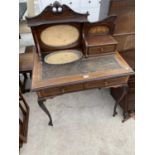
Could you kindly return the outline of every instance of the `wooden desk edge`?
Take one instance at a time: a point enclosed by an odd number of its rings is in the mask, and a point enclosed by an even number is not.
[[[77,84],[81,83],[88,82],[96,80],[102,80],[110,78],[115,78],[125,76],[129,76],[134,74],[134,72],[131,68],[120,55],[117,51],[115,57],[117,58],[115,59],[120,59],[121,61],[120,65],[128,68],[128,70],[122,70],[125,72],[119,73],[120,69],[119,71],[115,70],[115,75],[107,75],[105,74],[103,78],[102,73],[102,71],[99,75],[101,76],[95,77],[96,76],[91,76],[91,78],[85,78],[87,79],[82,78],[82,75],[76,75],[76,80],[72,80],[70,79],[67,83],[62,77],[62,82],[61,82],[57,84],[53,84],[53,79],[41,80],[40,73],[41,75],[41,65],[39,68],[38,66],[42,64],[39,62],[39,58],[37,54],[38,53],[35,53],[34,58],[34,66],[33,70],[32,81],[31,90],[34,91],[40,90],[46,88],[51,88],[63,86]],[[70,78],[75,78],[75,76],[70,76]],[[69,78],[67,77],[66,77],[67,79]]]

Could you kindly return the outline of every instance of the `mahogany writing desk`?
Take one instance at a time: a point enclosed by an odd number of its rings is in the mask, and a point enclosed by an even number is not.
[[[114,27],[114,23],[115,17],[110,17],[106,19],[101,22],[93,23],[88,23],[87,18],[88,14],[82,14],[76,13],[67,6],[65,5],[60,5],[59,3],[55,3],[45,8],[45,10],[39,15],[31,18],[27,18],[27,22],[31,27],[35,42],[37,51],[34,56],[34,63],[32,77],[32,90],[36,91],[38,96],[38,102],[43,111],[48,115],[49,119],[49,125],[53,125],[51,116],[47,108],[45,107],[44,102],[46,99],[55,97],[55,96],[67,93],[90,89],[99,88],[123,87],[123,92],[119,99],[116,103],[114,107],[114,116],[117,114],[116,109],[118,104],[125,96],[127,92],[128,88],[127,84],[129,77],[133,72],[129,66],[116,50],[117,43],[111,35],[113,31]],[[60,52],[61,49],[65,50],[78,49],[83,54],[82,58],[77,61],[70,63],[55,65],[46,63],[45,60],[46,56],[54,52]],[[53,34],[57,34],[67,25],[72,26],[78,30],[79,34],[78,39],[68,45],[58,46],[54,46],[45,43],[53,43],[50,37]],[[47,28],[55,29],[57,25],[62,28],[56,33],[54,32],[50,34],[43,40],[41,39],[47,35],[42,35],[42,32],[47,32]],[[127,108],[127,102],[125,102],[123,107],[126,107],[123,112],[124,120],[128,117]],[[64,35],[59,35],[57,39],[61,40],[63,37],[64,41],[62,42],[64,45],[65,41]],[[73,35],[73,32],[71,32],[65,36]],[[100,38],[102,39],[95,39]]]
[[[103,88],[118,87],[124,87],[124,91],[122,97],[119,99],[121,100],[127,91],[127,82],[130,74],[132,74],[132,70],[131,69],[118,53],[114,54],[111,54],[103,56],[99,58],[96,57],[84,59],[73,63],[60,66],[50,66],[49,64],[41,63],[37,54],[35,54],[34,63],[33,75],[32,80],[33,78],[32,85],[32,89],[36,91],[38,95],[38,102],[41,108],[46,112],[50,119],[50,120],[49,124],[52,125],[52,120],[50,115],[48,111],[43,103],[46,99],[54,97],[61,94],[67,93],[84,90],[105,87]],[[127,116],[127,112],[125,109],[124,111],[124,118],[125,120]],[[114,114],[115,115],[116,113],[116,107],[115,105]],[[117,105],[120,101],[119,101],[115,103]],[[127,106],[125,102],[124,104],[126,106]]]

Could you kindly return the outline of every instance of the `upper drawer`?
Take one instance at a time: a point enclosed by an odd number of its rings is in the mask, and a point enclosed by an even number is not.
[[[106,46],[96,47],[90,47],[88,51],[89,54],[91,55],[95,54],[99,54],[111,52],[114,52],[115,50],[116,45],[104,45]]]

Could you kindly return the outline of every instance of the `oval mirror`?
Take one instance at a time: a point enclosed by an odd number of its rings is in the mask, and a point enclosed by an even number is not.
[[[73,44],[74,43],[77,41],[80,35],[78,29],[76,27],[69,25],[54,25],[56,26],[52,26],[45,29],[41,32],[41,41],[46,45],[54,47],[61,47]]]

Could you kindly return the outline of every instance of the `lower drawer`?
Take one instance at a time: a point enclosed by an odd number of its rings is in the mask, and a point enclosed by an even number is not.
[[[46,89],[38,91],[40,92],[38,93],[39,97],[45,97],[54,96],[62,94],[62,89],[60,88],[48,88]]]
[[[73,84],[75,85],[70,85],[62,87],[54,88],[49,88],[39,91],[40,95],[40,97],[44,97],[53,96],[59,95],[65,93],[79,91],[84,89],[83,84]]]
[[[73,84],[75,85],[64,86],[62,89],[64,93],[70,92],[79,91],[84,89],[83,84]]]

